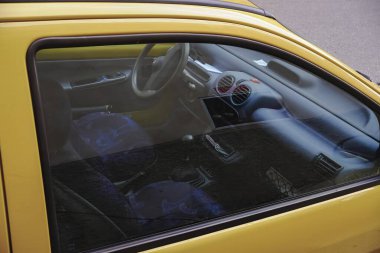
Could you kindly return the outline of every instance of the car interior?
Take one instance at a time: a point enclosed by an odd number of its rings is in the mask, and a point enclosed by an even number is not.
[[[62,252],[76,252],[127,241],[252,210],[373,176],[379,174],[378,157],[380,135],[378,114],[356,98],[332,83],[288,61],[260,51],[228,45],[201,43],[160,43],[44,49],[38,52],[35,60],[44,121],[44,142],[47,148],[49,183],[53,192],[55,220]]]

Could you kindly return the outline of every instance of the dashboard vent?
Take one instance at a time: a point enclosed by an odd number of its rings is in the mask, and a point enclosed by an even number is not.
[[[314,159],[314,166],[317,171],[326,176],[332,176],[336,175],[339,171],[343,169],[343,167],[334,161],[323,154],[318,154]]]
[[[218,83],[217,87],[217,91],[221,94],[223,94],[225,93],[231,89],[235,81],[235,78],[233,76],[229,75],[222,77]]]
[[[249,97],[251,93],[251,92],[250,88],[246,85],[241,85],[234,89],[231,99],[232,103],[236,105],[240,105],[244,103]]]

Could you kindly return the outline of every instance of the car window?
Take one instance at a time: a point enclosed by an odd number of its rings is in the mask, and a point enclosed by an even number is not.
[[[113,45],[103,46],[102,59],[83,54],[82,58],[69,48],[40,50],[37,55],[36,66],[43,118],[46,168],[50,175],[45,181],[53,195],[54,208],[49,208],[56,222],[60,248],[62,252],[78,252],[127,242],[249,211],[363,180],[378,174],[379,126],[378,114],[353,96],[315,74],[283,59],[255,50],[225,45],[202,43],[128,45],[132,51],[118,58],[112,50]],[[82,49],[93,53],[90,46]]]

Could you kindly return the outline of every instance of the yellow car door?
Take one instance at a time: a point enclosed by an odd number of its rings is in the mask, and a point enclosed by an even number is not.
[[[1,185],[0,191],[1,195],[0,202],[0,210],[1,220],[0,239],[1,243],[0,244],[0,248],[1,252],[10,252],[9,244],[8,229],[7,216],[7,212],[6,205],[4,197],[5,197],[4,190],[4,185],[2,180],[0,180],[0,187]],[[0,165],[0,170],[1,168],[1,163]]]
[[[90,3],[0,3],[0,63],[1,67],[0,106],[1,171],[4,185],[0,185],[0,251],[17,253],[38,252],[212,252],[375,252],[380,251],[379,219],[380,203],[379,172],[377,160],[379,88],[344,64],[287,30],[263,11],[238,4],[225,5],[211,1],[205,6],[193,4],[186,3]],[[109,118],[114,118],[110,127],[105,129]],[[253,146],[254,141],[262,140],[259,146]],[[314,170],[307,171],[304,161]],[[157,44],[150,54],[151,44]],[[124,125],[140,126],[132,129]],[[3,194],[7,204],[1,202]]]

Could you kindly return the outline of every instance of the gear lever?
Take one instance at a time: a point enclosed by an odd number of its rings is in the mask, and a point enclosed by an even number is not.
[[[189,134],[188,135],[184,135],[182,138],[182,141],[185,146],[186,150],[184,160],[188,162],[190,161],[190,155],[188,149],[190,149],[191,145],[191,143],[192,143],[194,139],[193,135]]]
[[[187,142],[192,142],[194,139],[193,135],[189,134],[188,135],[184,135],[182,138],[182,141]]]
[[[181,140],[182,140],[184,147],[185,152],[184,153],[183,160],[185,163],[184,165],[180,167],[173,171],[171,178],[176,181],[189,182],[196,180],[199,176],[192,163],[190,155],[191,153],[191,149],[192,143],[194,139],[193,135],[187,134],[189,135],[184,135]]]

